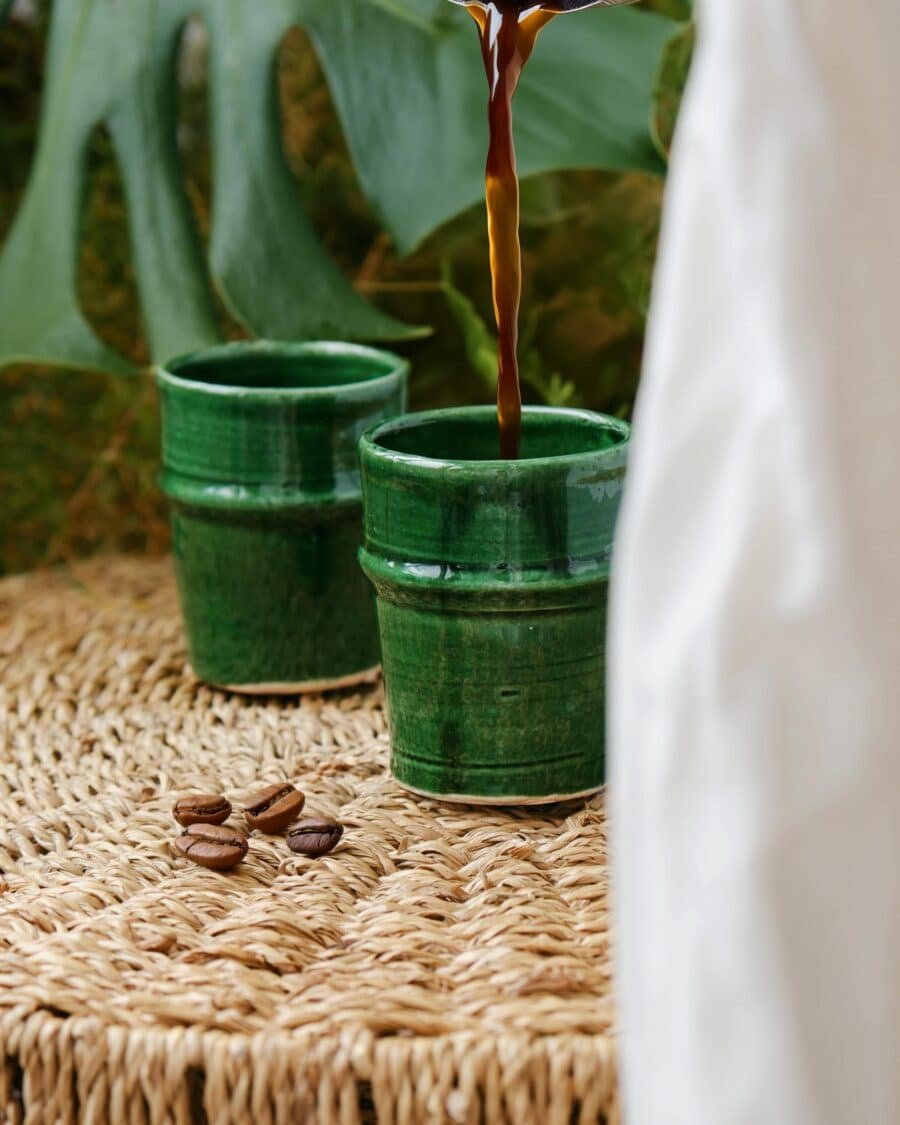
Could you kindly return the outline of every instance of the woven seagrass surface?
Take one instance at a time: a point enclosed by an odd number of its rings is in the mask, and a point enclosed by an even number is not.
[[[168,561],[105,559],[0,582],[0,734],[0,1122],[144,1122],[475,1123],[566,1125],[616,1118],[604,818],[600,799],[550,808],[498,811],[415,799],[387,776],[388,738],[381,689],[292,700],[243,698],[206,688],[189,671]],[[172,854],[176,797],[195,791],[224,792],[236,806],[261,783],[289,778],[307,793],[307,810],[336,816],[346,827],[336,851],[316,861],[291,854],[281,838],[253,834],[248,858],[234,874],[207,872]]]

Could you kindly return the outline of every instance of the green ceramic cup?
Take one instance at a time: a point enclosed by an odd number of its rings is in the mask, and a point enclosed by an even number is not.
[[[223,345],[173,360],[157,371],[162,413],[162,489],[170,500],[175,568],[191,663],[201,680],[236,691],[290,693],[346,686],[375,677],[380,660],[373,596],[355,561],[362,534],[358,441],[364,429],[400,413],[405,407],[407,363],[390,353],[344,343],[255,343]]]
[[[493,804],[541,803],[592,793],[604,783],[604,695],[607,588],[614,529],[623,485],[630,428],[616,419],[581,410],[530,408],[524,412],[521,460],[498,461],[496,410],[476,407],[408,415],[368,430],[360,445],[364,504],[364,541],[360,561],[376,590],[392,742],[392,772],[403,787],[428,796]]]

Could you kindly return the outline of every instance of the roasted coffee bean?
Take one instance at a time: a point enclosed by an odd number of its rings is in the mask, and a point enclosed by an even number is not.
[[[324,855],[335,847],[343,833],[343,826],[328,817],[310,817],[298,821],[288,828],[286,836],[289,847],[296,853],[314,857]]]
[[[270,834],[279,832],[296,819],[303,808],[306,796],[289,783],[275,783],[256,793],[245,806],[245,818],[249,827]]]
[[[220,825],[230,816],[232,809],[231,803],[222,795],[213,795],[193,794],[179,799],[175,804],[173,812],[175,818],[182,826],[187,827],[193,824],[209,824]]]
[[[174,847],[183,856],[202,866],[217,870],[224,870],[236,866],[245,856],[248,850],[248,842],[243,833],[231,827],[198,823],[190,826],[184,834],[174,841]]]

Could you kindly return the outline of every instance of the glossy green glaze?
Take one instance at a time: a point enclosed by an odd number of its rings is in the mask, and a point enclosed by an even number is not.
[[[629,430],[625,422],[584,411],[529,407],[524,413],[522,460],[497,461],[496,410],[478,407],[408,415],[369,430],[360,443],[364,504],[364,545],[359,558],[376,591],[392,739],[392,770],[399,783],[422,793],[497,803],[552,800],[596,790],[604,780],[604,690],[607,587],[613,535],[624,478]]]
[[[362,533],[358,441],[366,427],[399,414],[405,406],[406,362],[383,351],[342,343],[285,344],[262,342],[224,345],[171,361],[157,372],[162,411],[163,447],[161,485],[171,504],[174,560],[191,661],[198,676],[209,683],[251,691],[312,690],[354,682],[373,672],[380,660],[373,598],[355,560]]]

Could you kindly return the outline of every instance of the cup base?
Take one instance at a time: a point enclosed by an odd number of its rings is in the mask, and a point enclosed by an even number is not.
[[[534,806],[558,803],[590,797],[601,791],[603,784],[576,792],[554,794],[545,796],[482,796],[463,794],[452,794],[436,793],[414,787],[398,779],[392,774],[392,778],[399,787],[414,795],[447,803],[483,806]]]
[[[318,694],[323,692],[343,689],[375,683],[381,674],[380,664],[360,672],[353,673],[340,677],[293,682],[269,682],[242,684],[209,684],[219,689],[239,694],[256,695],[283,695]]]

